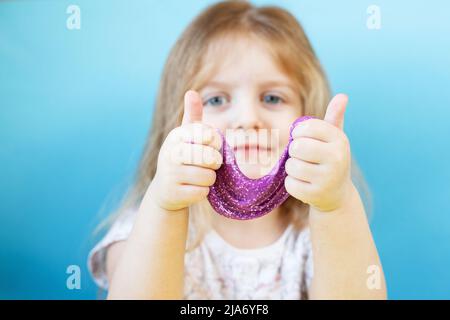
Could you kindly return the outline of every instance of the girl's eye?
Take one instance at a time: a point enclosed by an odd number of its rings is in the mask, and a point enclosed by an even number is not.
[[[227,101],[226,97],[222,96],[215,96],[205,101],[204,106],[209,106],[218,107],[222,106],[222,105],[227,103]]]
[[[264,103],[271,104],[278,104],[282,102],[282,98],[278,96],[271,94],[266,94],[268,95],[264,95],[263,99]]]

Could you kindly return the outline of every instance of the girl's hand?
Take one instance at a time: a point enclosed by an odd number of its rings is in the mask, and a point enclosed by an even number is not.
[[[174,129],[170,132],[161,147],[155,176],[151,184],[151,196],[161,208],[172,211],[183,209],[194,203],[204,199],[208,195],[210,186],[214,184],[216,177],[215,171],[221,166],[223,160],[220,151],[222,140],[217,131],[211,126],[202,123],[202,116],[203,106],[201,98],[197,92],[190,90],[184,96],[184,114],[181,126]]]
[[[344,120],[344,114],[348,100],[347,96],[343,94],[338,94],[329,102],[324,120],[316,119],[310,119],[301,123],[295,127],[292,134],[293,140],[289,148],[290,157],[286,162],[286,171],[288,175],[285,180],[285,188],[289,194],[320,211],[329,211],[334,210],[342,206],[350,192],[352,183],[350,173],[351,155],[349,141],[343,130]]]

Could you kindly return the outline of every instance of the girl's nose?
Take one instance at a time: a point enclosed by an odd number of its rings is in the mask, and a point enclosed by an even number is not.
[[[250,105],[241,105],[236,108],[238,112],[236,112],[233,127],[235,129],[242,129],[246,130],[251,129],[259,129],[263,128],[263,122],[257,105]]]

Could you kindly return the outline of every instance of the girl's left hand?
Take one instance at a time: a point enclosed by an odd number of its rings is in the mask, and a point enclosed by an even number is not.
[[[350,171],[351,157],[349,140],[343,130],[345,109],[348,101],[347,95],[338,94],[329,102],[324,120],[316,119],[310,119],[297,125],[292,133],[293,140],[290,145],[289,150],[290,157],[286,162],[286,171],[285,188],[290,195],[320,211],[331,211],[339,208],[344,204],[352,186]]]

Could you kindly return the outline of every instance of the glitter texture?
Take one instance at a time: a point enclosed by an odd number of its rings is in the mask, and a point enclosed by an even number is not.
[[[210,188],[208,199],[211,205],[216,212],[226,217],[241,220],[246,220],[258,218],[268,213],[283,203],[289,196],[284,186],[284,181],[287,175],[285,168],[285,164],[289,156],[289,146],[293,139],[292,132],[296,125],[301,122],[315,117],[307,116],[297,118],[291,125],[289,141],[277,163],[267,175],[257,179],[250,178],[243,174],[238,167],[233,149],[228,145],[223,134],[218,130],[222,138],[222,146],[221,151],[223,158],[223,163],[220,168],[216,171],[216,181]]]

